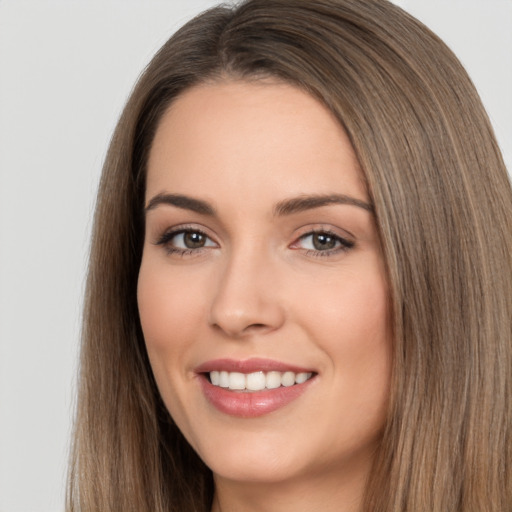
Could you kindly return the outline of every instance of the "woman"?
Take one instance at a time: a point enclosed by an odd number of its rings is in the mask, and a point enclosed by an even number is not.
[[[142,511],[300,510],[381,511],[505,511],[512,501],[509,397],[511,393],[512,192],[488,119],[470,80],[452,53],[428,30],[398,8],[382,0],[250,0],[237,7],[212,9],[187,24],[163,46],[141,77],[118,124],[104,168],[96,212],[84,324],[79,399],[68,509]]]

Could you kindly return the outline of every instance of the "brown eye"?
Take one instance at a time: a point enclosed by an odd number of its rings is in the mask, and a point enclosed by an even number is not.
[[[194,249],[203,247],[206,245],[207,237],[203,234],[199,232],[195,231],[190,231],[183,233],[183,243],[187,249]]]
[[[162,245],[171,253],[181,253],[190,252],[206,248],[213,248],[218,246],[209,236],[199,230],[185,229],[179,229],[181,230],[172,231],[164,233],[157,241],[155,245]]]
[[[339,252],[348,250],[354,247],[354,242],[341,237],[334,233],[327,231],[312,231],[300,237],[300,239],[292,246],[295,248],[300,248],[306,250],[308,255],[320,255],[324,256],[333,255]]]
[[[334,249],[337,245],[339,238],[331,235],[327,233],[316,233],[312,235],[312,243],[314,248],[319,251],[326,250]]]

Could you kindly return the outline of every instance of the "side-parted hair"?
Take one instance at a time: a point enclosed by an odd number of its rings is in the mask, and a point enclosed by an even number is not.
[[[144,196],[146,164],[154,135],[164,111],[185,89],[208,82],[274,78],[304,89],[328,107],[346,131],[358,157],[374,207],[391,293],[394,357],[389,414],[366,490],[364,512],[503,512],[511,507],[512,495],[512,190],[487,114],[467,74],[452,52],[426,27],[387,0],[248,0],[238,5],[213,8],[187,23],[159,50],[138,81],[115,130],[103,169],[96,209],[86,292],[77,409],[67,503],[67,512],[209,512],[213,490],[212,474],[182,437],[161,401],[149,364],[138,316],[136,289],[144,236]]]

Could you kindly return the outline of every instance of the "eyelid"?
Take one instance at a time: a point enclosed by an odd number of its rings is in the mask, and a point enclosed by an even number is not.
[[[347,251],[351,249],[355,246],[355,241],[350,237],[344,236],[331,226],[307,226],[302,233],[298,235],[290,246],[291,249],[303,251],[306,255],[319,256],[325,256],[334,255],[338,253]],[[306,239],[306,238],[314,236],[316,234],[324,234],[335,238],[338,243],[337,247],[322,250],[320,249],[309,249],[299,246],[300,242]]]
[[[204,250],[208,250],[212,248],[219,247],[219,244],[214,236],[211,235],[207,229],[196,224],[182,224],[166,228],[166,229],[161,232],[153,242],[154,245],[162,246],[167,250],[169,254],[176,254],[184,256],[186,255],[197,254]],[[187,232],[199,233],[207,238],[213,244],[195,248],[190,248],[178,247],[169,245],[172,239]]]
[[[154,243],[157,243],[159,239],[167,235],[173,234],[175,235],[184,232],[197,232],[203,234],[209,238],[213,240],[216,238],[209,229],[199,224],[193,223],[183,223],[185,224],[167,225],[163,226],[159,229],[155,235],[156,239],[155,239]]]
[[[331,224],[321,223],[309,223],[300,227],[295,230],[295,239],[297,240],[302,237],[314,233],[324,233],[332,235],[348,242],[355,243],[356,237],[349,231],[345,229],[335,226]]]

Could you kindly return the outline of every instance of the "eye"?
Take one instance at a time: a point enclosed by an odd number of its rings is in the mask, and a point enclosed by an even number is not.
[[[172,239],[174,246],[178,248],[189,249],[196,249],[201,248],[207,246],[212,246],[216,245],[203,233],[198,231],[185,231],[180,233],[175,234]]]
[[[189,254],[207,247],[217,247],[217,245],[210,237],[200,230],[194,229],[182,229],[169,231],[163,234],[155,244],[165,246],[169,253]]]
[[[323,230],[321,231],[315,231],[304,234],[293,244],[292,248],[296,248],[306,250],[307,254],[326,255],[337,253],[341,251],[345,251],[353,247],[354,243],[332,232]]]

